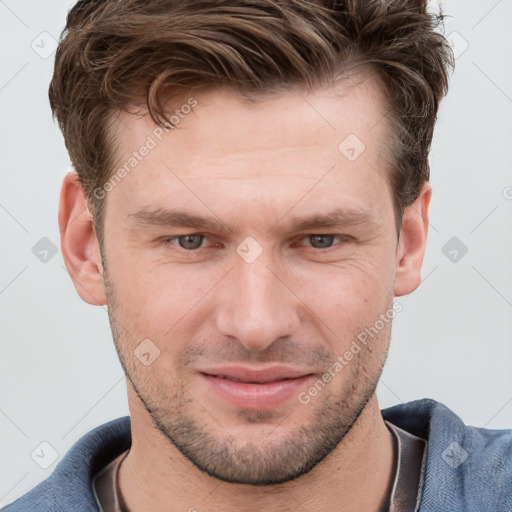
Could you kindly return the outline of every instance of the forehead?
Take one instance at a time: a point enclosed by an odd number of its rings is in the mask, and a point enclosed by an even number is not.
[[[386,107],[383,89],[376,75],[367,70],[363,69],[353,75],[340,77],[334,84],[317,89],[311,94],[300,88],[283,89],[267,95],[254,96],[250,99],[229,88],[218,88],[183,94],[172,99],[167,106],[169,122],[178,123],[171,131],[177,145],[186,144],[181,152],[176,152],[174,157],[192,158],[223,152],[229,144],[232,154],[249,150],[280,148],[295,145],[306,147],[313,144],[336,142],[354,131],[365,142],[372,142],[387,126],[383,118]],[[111,126],[117,137],[120,157],[144,143],[145,137],[157,129],[149,115],[137,116],[121,111]],[[370,135],[374,127],[378,128],[374,135]]]
[[[169,119],[178,126],[165,132],[147,116],[136,116],[123,113],[113,122],[118,144],[116,149],[117,169],[126,168],[125,176],[110,194],[114,198],[123,195],[125,209],[128,215],[144,206],[162,207],[184,201],[185,195],[199,205],[202,195],[217,204],[224,202],[224,208],[243,200],[248,208],[251,204],[275,209],[277,202],[284,208],[301,193],[309,190],[307,200],[319,205],[335,201],[340,191],[348,204],[366,210],[365,194],[369,200],[371,194],[389,192],[386,176],[385,157],[388,125],[384,116],[385,106],[380,85],[372,75],[361,74],[341,80],[334,86],[308,93],[300,90],[283,91],[255,101],[248,101],[230,89],[217,89],[175,98],[169,108]]]

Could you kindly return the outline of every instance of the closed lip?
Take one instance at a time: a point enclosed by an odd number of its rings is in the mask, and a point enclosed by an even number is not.
[[[219,378],[248,383],[260,383],[260,384],[290,379],[294,379],[304,377],[312,374],[310,372],[285,366],[275,366],[263,368],[251,368],[239,366],[227,366],[225,367],[211,368],[200,370],[201,373]]]

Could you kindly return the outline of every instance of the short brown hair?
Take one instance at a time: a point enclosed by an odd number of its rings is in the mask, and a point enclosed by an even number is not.
[[[141,105],[158,124],[166,122],[164,104],[181,88],[229,87],[245,95],[261,96],[293,86],[309,90],[331,82],[348,66],[366,65],[376,73],[384,87],[392,132],[393,163],[389,177],[392,186],[396,225],[399,234],[404,209],[418,197],[421,186],[430,176],[428,157],[440,99],[447,93],[449,68],[453,66],[453,55],[447,40],[436,30],[444,15],[428,13],[427,0],[82,0],[71,9],[56,53],[55,68],[49,91],[51,108],[60,125],[71,160],[91,206],[100,246],[103,238],[104,204],[93,192],[106,183],[114,172],[114,142],[108,121],[114,112]]]

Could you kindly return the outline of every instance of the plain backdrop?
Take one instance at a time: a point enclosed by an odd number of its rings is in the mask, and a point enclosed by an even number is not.
[[[66,271],[60,251],[57,210],[61,179],[71,169],[61,134],[52,120],[46,92],[53,69],[53,51],[72,1],[52,0],[0,0],[0,151],[1,171],[0,204],[1,242],[0,307],[1,322],[0,391],[0,506],[11,502],[47,476],[74,442],[87,431],[105,422],[128,413],[124,377],[114,349],[105,308],[89,306],[79,298]],[[399,299],[404,310],[395,317],[389,358],[378,391],[381,407],[427,397],[443,402],[471,425],[490,428],[512,428],[512,30],[512,0],[455,0],[442,2],[446,15],[445,32],[454,48],[457,58],[448,96],[442,105],[431,154],[433,196],[428,244],[420,286],[413,294]]]

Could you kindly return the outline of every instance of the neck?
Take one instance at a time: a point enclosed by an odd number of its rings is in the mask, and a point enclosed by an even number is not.
[[[313,512],[325,512],[333,510],[342,510],[348,512],[364,510],[378,512],[385,502],[393,481],[394,456],[392,439],[382,418],[375,393],[350,431],[334,451],[308,473],[284,484],[265,486],[234,484],[221,481],[201,471],[180,453],[154,426],[145,409],[138,407],[134,400],[130,400],[132,427],[132,446],[119,472],[119,482],[120,494],[128,509],[143,512],[195,511],[218,510],[229,512],[253,512],[256,498],[260,509],[270,511],[294,511],[300,508]]]

